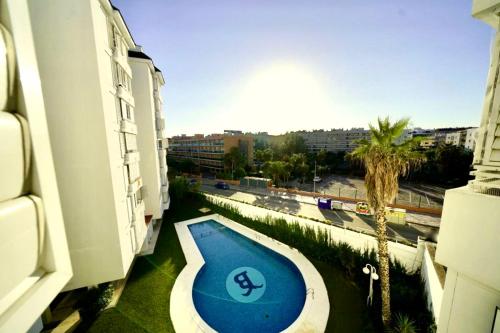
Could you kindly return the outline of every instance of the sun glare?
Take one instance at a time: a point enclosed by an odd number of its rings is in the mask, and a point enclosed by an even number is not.
[[[330,98],[321,81],[321,77],[306,67],[293,63],[278,63],[263,68],[254,73],[245,81],[238,98],[234,112],[247,115],[252,115],[250,122],[256,122],[252,124],[253,129],[260,119],[265,119],[269,124],[273,124],[272,128],[278,131],[283,128],[288,130],[301,128],[314,127],[314,115],[324,115],[331,111]],[[322,127],[320,123],[315,127]],[[262,122],[258,127],[262,128]]]

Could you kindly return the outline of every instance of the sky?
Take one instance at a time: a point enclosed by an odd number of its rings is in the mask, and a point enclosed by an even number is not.
[[[380,116],[395,119],[410,117],[412,126],[427,128],[479,125],[489,63],[489,52],[494,29],[471,17],[472,0],[317,0],[313,1],[301,0],[198,0],[113,0],[114,5],[120,9],[134,38],[162,71],[166,80],[163,92],[167,136],[200,133],[218,133],[228,129],[277,134],[295,130],[366,127]]]

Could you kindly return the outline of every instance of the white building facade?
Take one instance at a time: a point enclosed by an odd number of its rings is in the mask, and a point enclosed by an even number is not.
[[[120,13],[106,0],[77,1],[53,0],[50,6],[38,0],[29,0],[34,36],[36,53],[40,71],[56,172],[74,275],[66,290],[92,285],[125,277],[136,254],[140,252],[148,230],[144,215],[144,203],[142,199],[142,179],[139,166],[140,156],[137,144],[137,129],[134,112],[134,99],[132,93],[132,72],[128,62],[128,52],[135,44]]]
[[[141,154],[140,165],[145,191],[145,195],[143,199],[145,203],[145,212],[146,216],[156,220],[162,218],[163,211],[168,208],[169,204],[166,153],[166,139],[164,133],[164,121],[160,90],[164,83],[163,77],[160,70],[155,67],[151,58],[144,53],[139,46],[136,50],[129,51],[129,60],[134,78],[132,82],[135,105],[136,122],[138,129],[137,141]]]
[[[0,307],[0,332],[25,332],[31,328],[41,326],[40,315],[71,278],[72,272],[51,149],[47,124],[47,117],[40,82],[40,77],[35,54],[29,11],[25,1],[9,0],[0,0],[0,183]]]
[[[338,152],[342,151],[349,152],[353,150],[357,147],[356,140],[364,139],[368,140],[370,139],[370,135],[369,131],[362,128],[354,128],[350,129],[334,129],[326,131],[325,130],[303,131],[296,132],[301,136],[302,136],[309,151],[316,152],[323,150],[330,152]]]
[[[500,263],[498,246],[500,242],[500,91],[497,74],[500,67],[500,42],[498,10],[500,6],[500,0],[474,0],[473,5],[473,15],[489,24],[497,31],[492,49],[490,67],[481,123],[478,133],[474,159],[475,179],[465,187],[449,190],[446,193],[436,255],[436,261],[447,267],[446,278],[438,326],[438,333],[500,332]]]
[[[476,143],[478,136],[478,128],[469,128],[458,131],[447,133],[446,136],[445,143],[456,146],[460,146],[468,149],[474,151]]]

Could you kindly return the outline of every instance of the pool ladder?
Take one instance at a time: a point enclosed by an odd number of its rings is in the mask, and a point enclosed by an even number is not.
[[[306,292],[306,295],[311,294],[313,299],[314,299],[314,288],[310,287],[312,288],[308,288]]]

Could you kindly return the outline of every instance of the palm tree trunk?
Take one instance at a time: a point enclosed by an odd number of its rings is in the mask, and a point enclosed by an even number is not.
[[[376,212],[377,233],[378,243],[379,265],[379,272],[381,285],[382,307],[382,320],[385,327],[389,326],[391,320],[390,299],[389,267],[389,257],[387,235],[386,230],[385,207],[381,207]]]

